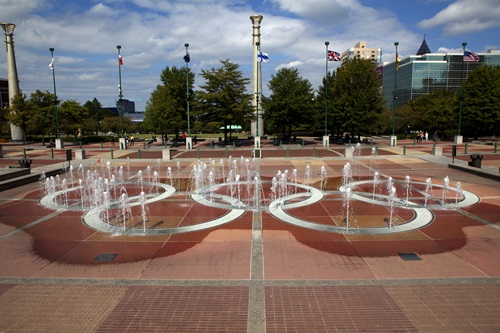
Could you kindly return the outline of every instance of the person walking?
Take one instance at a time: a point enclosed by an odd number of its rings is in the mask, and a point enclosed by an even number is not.
[[[428,138],[429,136],[427,130],[425,133],[425,142],[428,142]]]
[[[113,134],[111,137],[111,142],[112,146],[115,146],[115,138]]]

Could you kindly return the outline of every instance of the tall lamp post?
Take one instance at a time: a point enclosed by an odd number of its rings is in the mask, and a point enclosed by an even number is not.
[[[190,150],[191,148],[192,150],[192,139],[190,135],[190,105],[189,96],[190,98],[189,91],[189,68],[190,56],[188,50],[189,46],[188,42],[184,44],[186,50],[186,54],[184,57],[185,62],[186,66],[186,88],[187,110],[187,131],[188,131],[186,139],[186,149]]]
[[[399,42],[394,42],[395,50],[396,50],[395,65],[394,83],[393,98],[393,106],[392,127],[392,134],[390,137],[390,146],[396,146],[397,142],[397,137],[395,134],[395,122],[396,118],[397,100],[398,96],[397,95],[397,75],[399,63],[398,53],[397,49],[398,49]]]
[[[326,54],[326,58],[325,56],[326,62],[326,66],[325,82],[326,80],[325,87],[325,118],[323,142],[323,146],[325,147],[329,147],[328,126],[327,128],[328,120],[328,69],[328,60],[329,62],[328,55],[328,50],[329,42],[327,41],[325,42]]]
[[[56,88],[55,72],[54,61],[54,48],[48,48],[51,53],[51,62],[49,66],[51,68],[52,72],[53,79],[54,97],[55,114],[56,124],[56,141],[55,143],[56,149],[60,149],[64,147],[60,138],[59,120],[58,109],[57,97]]]
[[[467,43],[463,41],[462,45],[463,51],[462,56],[461,79],[460,93],[459,100],[459,107],[458,128],[458,132],[456,136],[455,137],[454,143],[457,144],[462,144],[463,140],[463,136],[461,134],[461,120],[462,110],[463,92],[463,88],[464,68],[464,62],[465,48],[467,45]]]
[[[118,84],[119,92],[119,109],[121,128],[120,149],[126,149],[127,145],[124,133],[123,114],[123,100],[122,102],[123,94],[121,78],[121,68],[122,64],[121,51],[121,46],[117,45],[118,58],[119,80],[119,86]]]

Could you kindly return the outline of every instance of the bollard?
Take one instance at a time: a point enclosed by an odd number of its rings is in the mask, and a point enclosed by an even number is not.
[[[27,149],[23,148],[23,157],[25,160],[27,156],[26,155],[26,150]]]
[[[289,147],[287,147],[287,152],[286,155],[288,159],[289,156]]]
[[[114,159],[113,154],[113,149],[110,149],[110,153],[111,159]]]
[[[468,144],[467,143],[465,144],[464,153],[467,154],[468,150]]]
[[[376,146],[376,148],[375,155],[378,156],[378,146]]]
[[[51,150],[51,157],[53,160],[54,156],[53,148],[49,149]]]
[[[228,153],[228,149],[226,146],[225,150],[226,158],[228,158],[229,154]]]
[[[232,148],[235,149],[235,141],[232,141]]]
[[[82,149],[82,141],[80,141],[80,149]]]
[[[102,150],[103,148],[103,142],[101,140],[100,144]]]
[[[200,151],[198,147],[197,150],[197,159],[200,159]]]
[[[370,147],[372,147],[373,141],[372,143],[372,139],[370,139]]]
[[[282,140],[280,140],[279,143],[279,147],[282,148]]]
[[[414,140],[412,141],[414,141],[413,145],[416,145],[416,138],[414,138]]]
[[[497,153],[498,143],[499,142],[495,142],[494,149],[494,153]]]
[[[303,148],[304,148],[305,142],[303,138],[301,143],[302,147]]]
[[[143,144],[143,148],[146,149],[146,143],[144,140]]]
[[[313,147],[313,157],[316,157],[316,147]]]
[[[404,145],[403,148],[403,155],[406,155],[406,145]]]
[[[345,158],[347,154],[346,155],[347,150],[344,146],[344,153],[343,157]]]
[[[141,151],[142,150],[138,149],[138,159],[141,159]]]

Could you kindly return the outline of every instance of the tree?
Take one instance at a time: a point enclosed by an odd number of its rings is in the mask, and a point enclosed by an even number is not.
[[[332,108],[333,104],[333,87],[335,80],[336,76],[336,72],[331,72],[329,71],[326,77],[323,77],[322,84],[318,88],[316,95],[315,102],[316,115],[315,120],[316,127],[324,129],[325,125],[325,115],[327,105],[328,107],[328,116],[326,117],[327,123],[327,131],[332,131],[332,128],[336,128],[338,133],[339,113]],[[328,106],[325,101],[328,96]],[[328,87],[328,95],[326,92],[326,87]]]
[[[227,129],[231,125],[241,125],[245,122],[249,121],[252,114],[251,95],[246,93],[246,85],[250,82],[248,78],[244,78],[237,64],[232,63],[228,59],[224,60],[220,60],[222,66],[218,68],[213,68],[209,70],[202,70],[202,75],[206,83],[199,88],[203,89],[196,94],[196,103],[195,114],[201,122],[219,127],[224,126],[224,141],[227,142]]]
[[[310,124],[313,117],[313,110],[312,103],[314,96],[312,87],[308,80],[299,76],[299,71],[295,68],[283,68],[278,71],[276,75],[272,75],[268,84],[271,94],[269,98],[265,100],[264,106],[265,112],[263,117],[271,130],[276,131],[281,131],[284,138],[288,136],[290,138],[292,134],[292,129],[303,124]]]
[[[419,98],[428,97],[423,100],[427,100],[426,110],[423,117],[424,123],[423,125],[431,131],[435,131],[437,130],[444,134],[445,130],[455,128],[456,120],[457,101],[455,92],[446,90],[438,90],[427,96],[423,96]]]
[[[475,69],[468,77],[463,86],[463,111],[462,116],[466,126],[474,132],[474,136],[477,138],[480,132],[491,133],[494,131],[494,127],[500,120],[500,66],[492,66],[486,64]]]
[[[333,118],[338,121],[337,127],[351,132],[352,135],[358,134],[359,138],[361,131],[368,132],[373,130],[373,124],[377,123],[377,119],[384,109],[384,103],[382,95],[380,91],[381,81],[379,76],[376,72],[375,65],[368,60],[355,58],[346,62],[338,69],[332,92],[334,97],[331,112]]]
[[[88,117],[88,113],[87,109],[80,105],[77,101],[73,100],[68,100],[61,103],[59,108],[60,122],[60,126],[62,130],[68,134],[70,133],[74,135],[75,139],[78,135],[78,132],[83,128],[84,120]]]
[[[34,133],[42,135],[42,144],[45,143],[44,139],[44,135],[51,132],[55,133],[56,129],[55,118],[54,95],[48,91],[43,92],[39,90],[37,90],[30,95],[30,104],[32,108],[32,116],[29,121],[29,129]]]
[[[28,129],[29,121],[33,114],[32,109],[27,98],[25,94],[20,93],[12,98],[10,106],[8,106],[8,112],[7,117],[9,121],[20,128],[24,132],[23,141],[25,144],[26,140],[26,132]]]
[[[187,92],[186,85],[188,81],[189,95],[191,99],[194,84],[195,76],[189,69],[183,68],[180,69],[175,66],[171,68],[167,67],[163,70],[160,78],[163,85],[158,85],[156,89],[152,93],[147,103],[145,113],[145,118],[144,122],[146,127],[156,132],[168,132],[175,133],[177,137],[180,130],[187,127]],[[188,74],[188,80],[186,78]]]

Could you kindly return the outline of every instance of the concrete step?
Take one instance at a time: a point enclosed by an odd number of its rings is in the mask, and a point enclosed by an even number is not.
[[[0,175],[3,175],[3,177],[8,177],[0,180],[0,191],[2,191],[20,186],[39,181],[42,174],[42,172],[31,172],[32,170],[28,168],[17,168],[5,170],[12,170],[12,172],[4,171],[4,169],[0,169]],[[66,171],[61,168],[53,168],[55,169],[45,170],[44,172],[46,177],[56,176],[54,175],[62,174]]]

